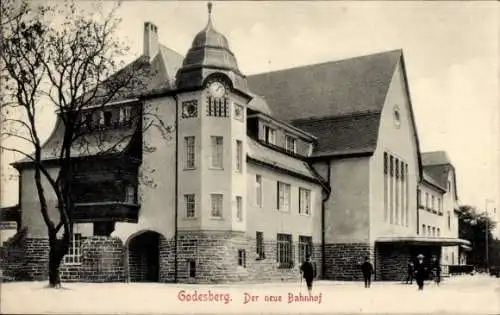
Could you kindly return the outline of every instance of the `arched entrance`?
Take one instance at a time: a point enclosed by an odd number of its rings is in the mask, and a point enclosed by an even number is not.
[[[160,234],[152,231],[146,231],[132,237],[129,242],[128,247],[128,266],[129,278],[131,282],[159,282],[159,248]]]

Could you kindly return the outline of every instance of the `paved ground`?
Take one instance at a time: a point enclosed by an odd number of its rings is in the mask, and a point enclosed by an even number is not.
[[[45,289],[46,282],[21,282],[0,284],[0,313],[51,313],[68,314],[72,313],[95,314],[127,313],[140,314],[152,313],[159,314],[184,313],[300,313],[306,314],[317,313],[388,313],[401,314],[405,313],[494,314],[500,313],[500,279],[481,275],[449,278],[439,287],[427,284],[424,292],[418,292],[415,284],[410,286],[397,283],[373,283],[370,289],[364,289],[362,283],[350,282],[317,281],[313,292],[316,296],[316,301],[304,302],[289,302],[289,294],[306,294],[305,283],[278,283],[251,285],[247,284],[221,285],[192,285],[137,283],[131,284],[109,283],[105,284],[73,283],[64,284],[65,289]],[[187,294],[202,294],[200,299],[212,299],[212,301],[179,301]],[[245,297],[260,296],[245,304]]]

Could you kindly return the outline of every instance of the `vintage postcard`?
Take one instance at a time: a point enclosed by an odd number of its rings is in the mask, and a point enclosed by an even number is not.
[[[30,314],[357,313],[454,313],[491,314],[500,312],[500,233],[496,223],[500,217],[499,44],[499,7],[497,2],[257,1],[50,1],[4,0],[0,9],[2,30],[0,139],[1,159],[0,312]]]

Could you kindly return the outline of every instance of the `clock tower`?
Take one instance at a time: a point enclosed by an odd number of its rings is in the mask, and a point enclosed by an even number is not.
[[[196,35],[179,71],[176,76],[178,116],[178,207],[178,232],[181,239],[191,239],[198,244],[197,256],[202,258],[203,240],[210,240],[225,247],[232,247],[233,241],[239,244],[245,239],[246,223],[247,186],[246,171],[246,107],[251,98],[248,90],[246,78],[239,70],[236,58],[230,48],[226,37],[214,29],[212,18],[212,6],[209,2],[208,7],[209,16],[207,26]],[[212,245],[205,254],[209,256],[215,255]],[[237,263],[232,262],[228,269],[234,269]],[[180,269],[184,262],[179,262]],[[234,271],[227,270],[233,275]]]

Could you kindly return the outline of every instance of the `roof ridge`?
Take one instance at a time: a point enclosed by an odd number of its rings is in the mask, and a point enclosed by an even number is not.
[[[264,72],[249,74],[246,76],[256,76],[275,73],[283,72],[293,70],[303,69],[313,67],[330,64],[345,62],[363,58],[376,56],[398,52],[402,55],[402,49],[392,49],[394,50],[383,51],[362,55],[354,56],[346,58],[320,62],[298,66],[280,69]]]
[[[330,115],[322,117],[311,117],[300,119],[296,119],[291,121],[292,124],[300,123],[313,122],[318,122],[332,120],[338,120],[336,121],[344,120],[355,117],[370,116],[375,115],[379,115],[381,114],[381,110],[365,110],[367,111],[362,111],[354,112],[338,115]]]

